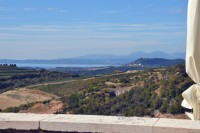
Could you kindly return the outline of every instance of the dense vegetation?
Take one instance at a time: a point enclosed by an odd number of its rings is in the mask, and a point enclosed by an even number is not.
[[[146,115],[153,116],[154,111],[158,110],[163,113],[178,114],[183,113],[184,110],[181,106],[182,98],[181,93],[194,83],[187,75],[185,72],[185,65],[178,65],[178,66],[159,69],[152,69],[130,73],[125,73],[115,74],[107,76],[103,76],[89,79],[85,80],[79,80],[67,83],[53,85],[32,87],[32,89],[37,89],[55,94],[60,96],[65,106],[60,113],[90,114],[107,115],[113,115],[136,116],[142,116]]]
[[[29,85],[39,83],[54,81],[57,81],[69,79],[73,77],[75,77],[78,75],[70,75],[66,73],[55,72],[51,71],[44,70],[26,69],[24,69],[16,67],[16,65],[11,65],[3,64],[5,65],[0,65],[0,92],[5,91],[9,89],[26,86]]]

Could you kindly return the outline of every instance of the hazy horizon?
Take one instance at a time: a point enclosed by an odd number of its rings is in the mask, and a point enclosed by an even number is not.
[[[64,59],[78,59],[80,58],[90,56],[88,57],[97,56],[107,56],[111,55],[109,56],[123,57],[127,57],[132,54],[138,53],[142,53],[149,54],[156,53],[160,52],[164,54],[170,54],[168,55],[173,54],[187,54],[184,52],[174,52],[170,53],[170,52],[159,51],[145,52],[141,51],[138,51],[134,52],[122,55],[116,54],[108,54],[110,53],[106,54],[97,54],[99,53],[95,54],[89,54],[83,55],[72,57],[55,58],[47,58],[49,59],[41,58],[26,58],[22,59],[24,58],[19,59],[5,58],[0,58],[0,60],[49,60]],[[159,58],[159,55],[156,57]]]
[[[46,0],[42,1],[36,0],[22,0],[18,1],[4,0],[0,0],[0,59],[53,59],[77,57],[94,54],[128,55],[128,54],[139,51],[145,52],[162,51],[168,53],[173,53],[178,52],[185,53],[186,33],[187,0],[169,0],[165,1],[155,0],[150,1],[146,0],[135,1],[131,0],[103,0],[99,1],[95,0]]]

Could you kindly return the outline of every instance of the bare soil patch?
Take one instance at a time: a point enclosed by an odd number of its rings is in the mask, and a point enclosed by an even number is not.
[[[55,99],[53,98],[59,98],[56,96],[42,91],[36,90],[32,90],[24,88],[20,88],[22,89],[17,89],[8,91],[0,94],[0,109],[4,110],[5,109],[9,108],[10,107],[17,107],[21,105],[30,103],[39,102]]]
[[[37,103],[35,104],[30,108],[28,110],[20,111],[22,113],[29,113],[44,114],[53,114],[60,111],[63,107],[63,103],[61,101],[57,100],[54,100],[50,102],[45,104],[46,103]]]

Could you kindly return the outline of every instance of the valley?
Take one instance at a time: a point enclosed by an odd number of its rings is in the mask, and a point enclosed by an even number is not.
[[[15,106],[7,104],[7,106],[1,107],[2,112],[22,112],[43,113],[80,114],[103,115],[132,116],[164,117],[175,118],[187,118],[184,114],[185,110],[181,106],[182,98],[181,93],[194,82],[189,78],[185,72],[185,65],[177,65],[175,66],[156,68],[152,68],[137,70],[131,70],[124,72],[115,72],[108,74],[89,77],[76,77],[69,79],[65,79],[49,82],[44,82],[26,86],[22,88],[7,91],[0,94],[0,98],[7,96],[7,99],[13,101],[13,97],[17,99]],[[25,99],[21,93],[21,92],[26,95],[23,91],[27,91],[27,96],[33,97],[31,102]],[[34,96],[28,95],[33,93]],[[41,99],[37,99],[38,95]],[[42,93],[43,97],[40,96]]]

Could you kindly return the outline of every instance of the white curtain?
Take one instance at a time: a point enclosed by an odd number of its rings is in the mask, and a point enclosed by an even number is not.
[[[187,73],[196,84],[195,84],[185,91],[182,95],[184,99],[182,103],[182,106],[189,109],[193,109],[193,113],[185,113],[193,120],[200,120],[200,0],[189,0],[188,8],[187,37],[187,41],[186,60],[186,71]]]

